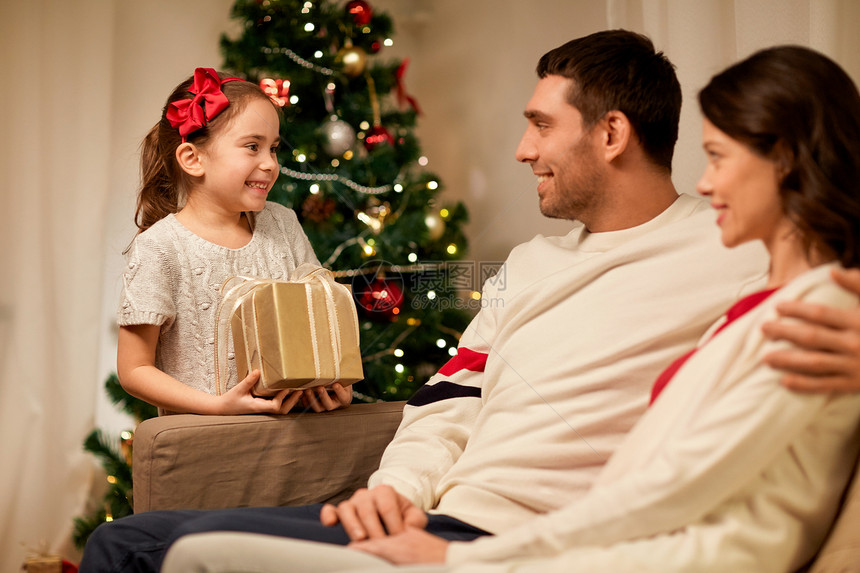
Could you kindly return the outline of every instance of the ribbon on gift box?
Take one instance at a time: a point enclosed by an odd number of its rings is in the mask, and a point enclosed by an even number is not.
[[[255,314],[244,307],[250,302],[253,311],[254,297],[270,289],[274,298],[274,291],[280,283],[304,286],[306,315],[299,318],[308,325],[313,366],[313,375],[301,387],[329,384],[338,381],[351,383],[362,378],[360,356],[357,346],[359,337],[356,311],[347,288],[335,282],[332,274],[329,270],[306,263],[299,266],[290,281],[281,281],[238,276],[227,279],[221,289],[221,299],[217,311],[215,344],[216,364],[216,394],[226,392],[228,360],[226,349],[232,323],[238,310],[242,309],[241,321],[252,323],[245,333],[251,332],[254,338],[252,346],[255,353],[245,352],[239,348],[235,348],[237,357],[243,352],[249,370],[259,366],[261,373],[261,380],[257,387],[263,390],[271,388],[271,380],[264,380],[264,370],[270,370],[272,365],[259,355],[259,349],[263,346]],[[353,348],[344,348],[345,333],[341,329],[341,323],[351,323],[353,332],[349,332]],[[336,302],[335,291],[344,291],[351,303],[340,308]],[[341,371],[341,362],[346,358],[353,365],[346,377]],[[321,304],[328,319],[320,321],[314,312]],[[327,332],[319,332],[326,326],[320,326],[317,322],[326,322]],[[346,318],[339,315],[345,310],[350,314]],[[234,346],[239,345],[234,331]],[[320,341],[328,341],[327,345],[320,347]],[[333,373],[329,372],[332,368],[323,368],[327,365],[333,367]],[[319,296],[320,289],[324,295]]]

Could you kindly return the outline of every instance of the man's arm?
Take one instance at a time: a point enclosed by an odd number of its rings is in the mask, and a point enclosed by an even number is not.
[[[367,489],[360,490],[348,500],[336,506],[326,505],[321,512],[321,522],[326,525],[342,524],[353,541],[399,534],[408,526],[422,528],[427,524],[425,511],[435,507],[437,486],[463,452],[482,407],[481,395],[485,366],[495,331],[495,313],[493,309],[483,309],[473,320],[461,337],[457,355],[442,367],[405,405],[403,420],[394,438],[385,451],[378,470],[370,477]],[[488,283],[483,296],[499,296],[488,291],[495,287]]]
[[[765,363],[775,369],[785,371],[780,383],[791,389],[803,392],[860,392],[860,307],[846,310],[797,301],[781,303],[777,309],[783,318],[798,319],[767,322],[762,328],[765,335],[774,340],[785,340],[799,347],[772,352],[763,358]],[[844,271],[833,271],[833,279],[845,289],[860,295],[860,268]]]

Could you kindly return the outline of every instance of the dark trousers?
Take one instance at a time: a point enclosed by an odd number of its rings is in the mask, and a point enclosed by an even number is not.
[[[180,537],[194,533],[221,531],[249,532],[342,545],[348,544],[350,540],[341,526],[328,527],[321,525],[319,517],[321,505],[289,507],[240,508],[208,511],[156,511],[137,514],[103,524],[96,529],[85,547],[80,573],[158,572],[168,547]],[[428,515],[427,531],[448,540],[469,541],[489,533],[445,515]]]

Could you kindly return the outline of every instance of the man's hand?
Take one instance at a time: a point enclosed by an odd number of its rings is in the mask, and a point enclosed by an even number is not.
[[[426,563],[444,563],[449,542],[422,529],[407,527],[404,532],[386,538],[374,539],[350,543],[347,547],[375,555],[398,565]]]
[[[336,506],[327,503],[321,510],[320,518],[323,525],[330,526],[341,523],[352,541],[381,538],[402,533],[407,526],[422,529],[427,525],[427,515],[406,498],[387,485],[381,485],[371,489],[361,489],[355,492],[352,497]]]
[[[799,318],[800,322],[772,321],[763,325],[763,332],[770,339],[788,341],[799,347],[773,352],[764,357],[764,362],[773,368],[786,371],[781,381],[789,389],[804,392],[825,392],[829,391],[850,392],[860,391],[860,307],[848,310],[835,309],[820,305],[795,301],[782,303],[776,307],[781,317]],[[833,277],[836,282],[848,290],[860,295],[860,268],[846,271],[833,271]]]

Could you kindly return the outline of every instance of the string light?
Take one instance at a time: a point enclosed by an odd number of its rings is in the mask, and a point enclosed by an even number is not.
[[[359,193],[374,195],[385,193],[392,190],[392,185],[386,185],[375,187],[370,187],[361,185],[349,179],[336,174],[318,174],[302,172],[285,167],[281,167],[280,170],[282,174],[293,179],[308,181],[332,181],[340,183]],[[303,162],[305,156],[301,154],[297,157],[297,161]],[[346,154],[343,155],[347,159]]]
[[[299,65],[308,69],[311,69],[323,75],[330,76],[336,72],[329,68],[315,64],[303,58],[288,48],[278,48],[262,47],[261,52],[267,55],[275,54],[286,55],[290,60]]]

